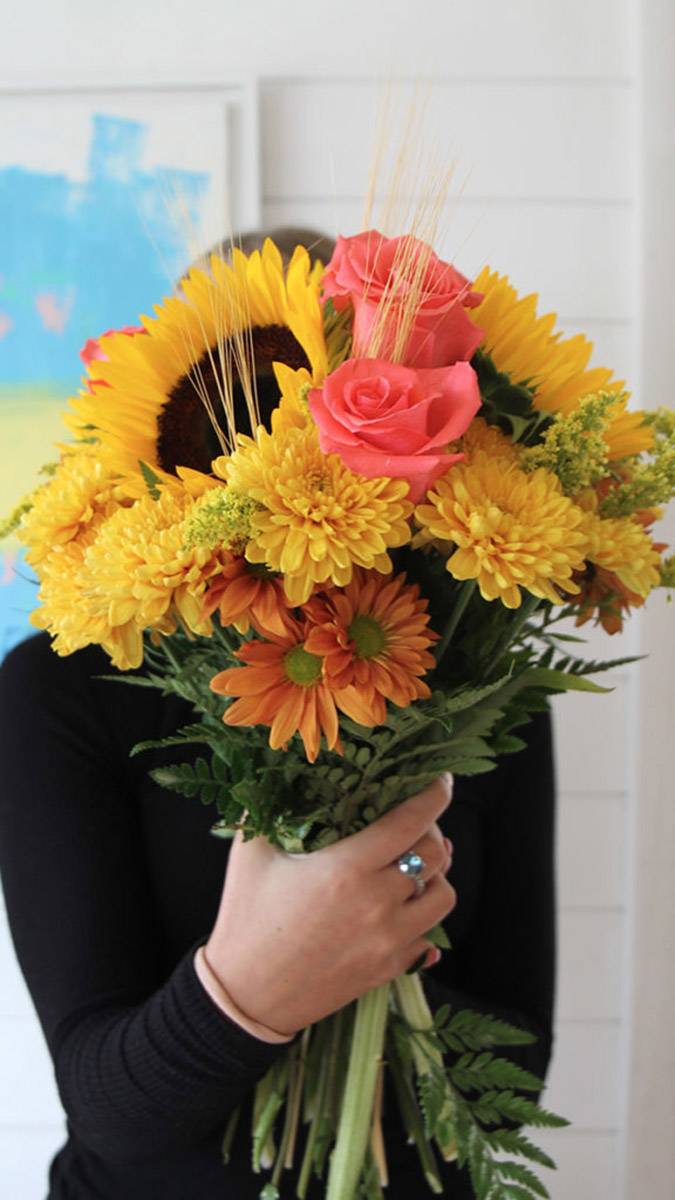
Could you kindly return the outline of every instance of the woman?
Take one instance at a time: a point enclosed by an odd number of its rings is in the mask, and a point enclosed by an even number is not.
[[[6,784],[0,804],[0,868],[17,953],[47,1038],[68,1123],[68,1141],[51,1166],[48,1200],[171,1200],[190,1195],[245,1200],[257,1198],[265,1179],[252,1175],[243,1117],[226,1167],[219,1149],[230,1112],[249,1105],[254,1086],[297,1032],[426,956],[425,984],[430,1001],[495,1013],[534,1032],[538,1041],[518,1052],[518,1060],[542,1077],[550,1052],[553,965],[552,760],[548,718],[539,714],[526,730],[527,749],[505,760],[491,776],[457,780],[451,807],[449,782],[443,778],[364,831],[303,859],[287,857],[260,840],[228,845],[208,836],[214,815],[205,807],[164,792],[148,774],[152,768],[184,758],[185,750],[128,755],[139,738],[161,739],[190,721],[190,707],[176,698],[110,678],[110,663],[96,647],[59,659],[41,635],[13,650],[0,671],[0,755]],[[390,1175],[389,1196],[407,1198],[425,1190],[417,1159],[385,1097],[385,1126]],[[416,850],[425,863],[422,895],[396,863],[404,851]],[[445,1194],[458,1199],[474,1195],[464,1172],[443,1163]],[[424,938],[425,931],[444,918],[453,949],[442,956]],[[295,1195],[294,1174],[282,1178],[281,1196]],[[324,1187],[313,1181],[307,1196],[320,1197]]]

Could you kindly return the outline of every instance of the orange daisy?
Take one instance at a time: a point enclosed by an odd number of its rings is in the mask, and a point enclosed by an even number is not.
[[[430,690],[420,677],[436,664],[429,648],[438,637],[428,626],[427,600],[420,597],[418,585],[408,585],[404,573],[396,577],[355,569],[352,581],[341,590],[336,590],[310,601],[305,609],[314,625],[306,641],[306,650],[323,658],[323,673],[329,688],[334,689],[337,706],[354,720],[369,727],[385,721],[387,699],[404,708],[413,701],[430,696]]]
[[[601,625],[606,633],[613,634],[622,631],[624,616],[628,616],[631,609],[642,606],[646,598],[627,588],[616,573],[597,566],[593,563],[588,563],[586,571],[574,575],[575,582],[580,586],[581,596],[571,597],[580,608],[575,623],[578,627],[593,619],[595,625]]]
[[[272,574],[264,564],[252,564],[242,557],[237,557],[223,569],[222,573],[212,580],[205,596],[202,617],[210,616],[218,609],[222,626],[232,625],[242,634],[247,633],[251,625],[260,635],[283,637],[288,628],[290,603],[286,596],[282,577]]]
[[[299,731],[309,761],[314,763],[319,751],[322,732],[325,736],[328,748],[342,752],[339,740],[338,717],[334,699],[322,677],[322,658],[308,651],[305,644],[307,629],[294,621],[283,635],[269,642],[251,641],[243,645],[235,654],[245,665],[224,670],[211,679],[211,687],[217,694],[238,697],[222,716],[225,723],[237,726],[262,724],[270,727],[269,745],[274,749],[282,748],[295,733]]]

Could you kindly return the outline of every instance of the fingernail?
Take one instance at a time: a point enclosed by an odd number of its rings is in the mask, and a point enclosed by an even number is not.
[[[441,950],[437,947],[433,947],[428,954],[426,965],[428,968],[437,964],[441,958]]]
[[[450,772],[446,772],[441,776],[444,781],[449,797],[452,797],[454,782],[453,776]]]
[[[443,844],[445,849],[447,861],[446,871],[452,863],[453,857],[453,846],[451,842],[447,837],[443,837]]]

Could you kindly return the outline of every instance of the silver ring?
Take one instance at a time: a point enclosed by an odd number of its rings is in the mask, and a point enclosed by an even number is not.
[[[421,877],[426,865],[423,859],[414,851],[408,851],[398,857],[396,864],[401,873],[409,877],[415,883],[417,897],[421,896],[424,891],[426,886],[425,882]]]

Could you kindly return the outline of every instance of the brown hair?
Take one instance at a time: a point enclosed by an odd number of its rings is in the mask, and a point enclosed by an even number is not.
[[[227,261],[230,257],[232,248],[239,248],[247,255],[261,249],[267,237],[271,238],[280,251],[286,267],[296,247],[300,245],[307,249],[313,262],[319,260],[325,265],[331,258],[335,245],[335,241],[314,228],[290,225],[277,227],[269,230],[255,230],[236,235],[230,240],[223,240],[214,244],[193,262],[192,266],[208,271],[211,255],[215,254]]]

